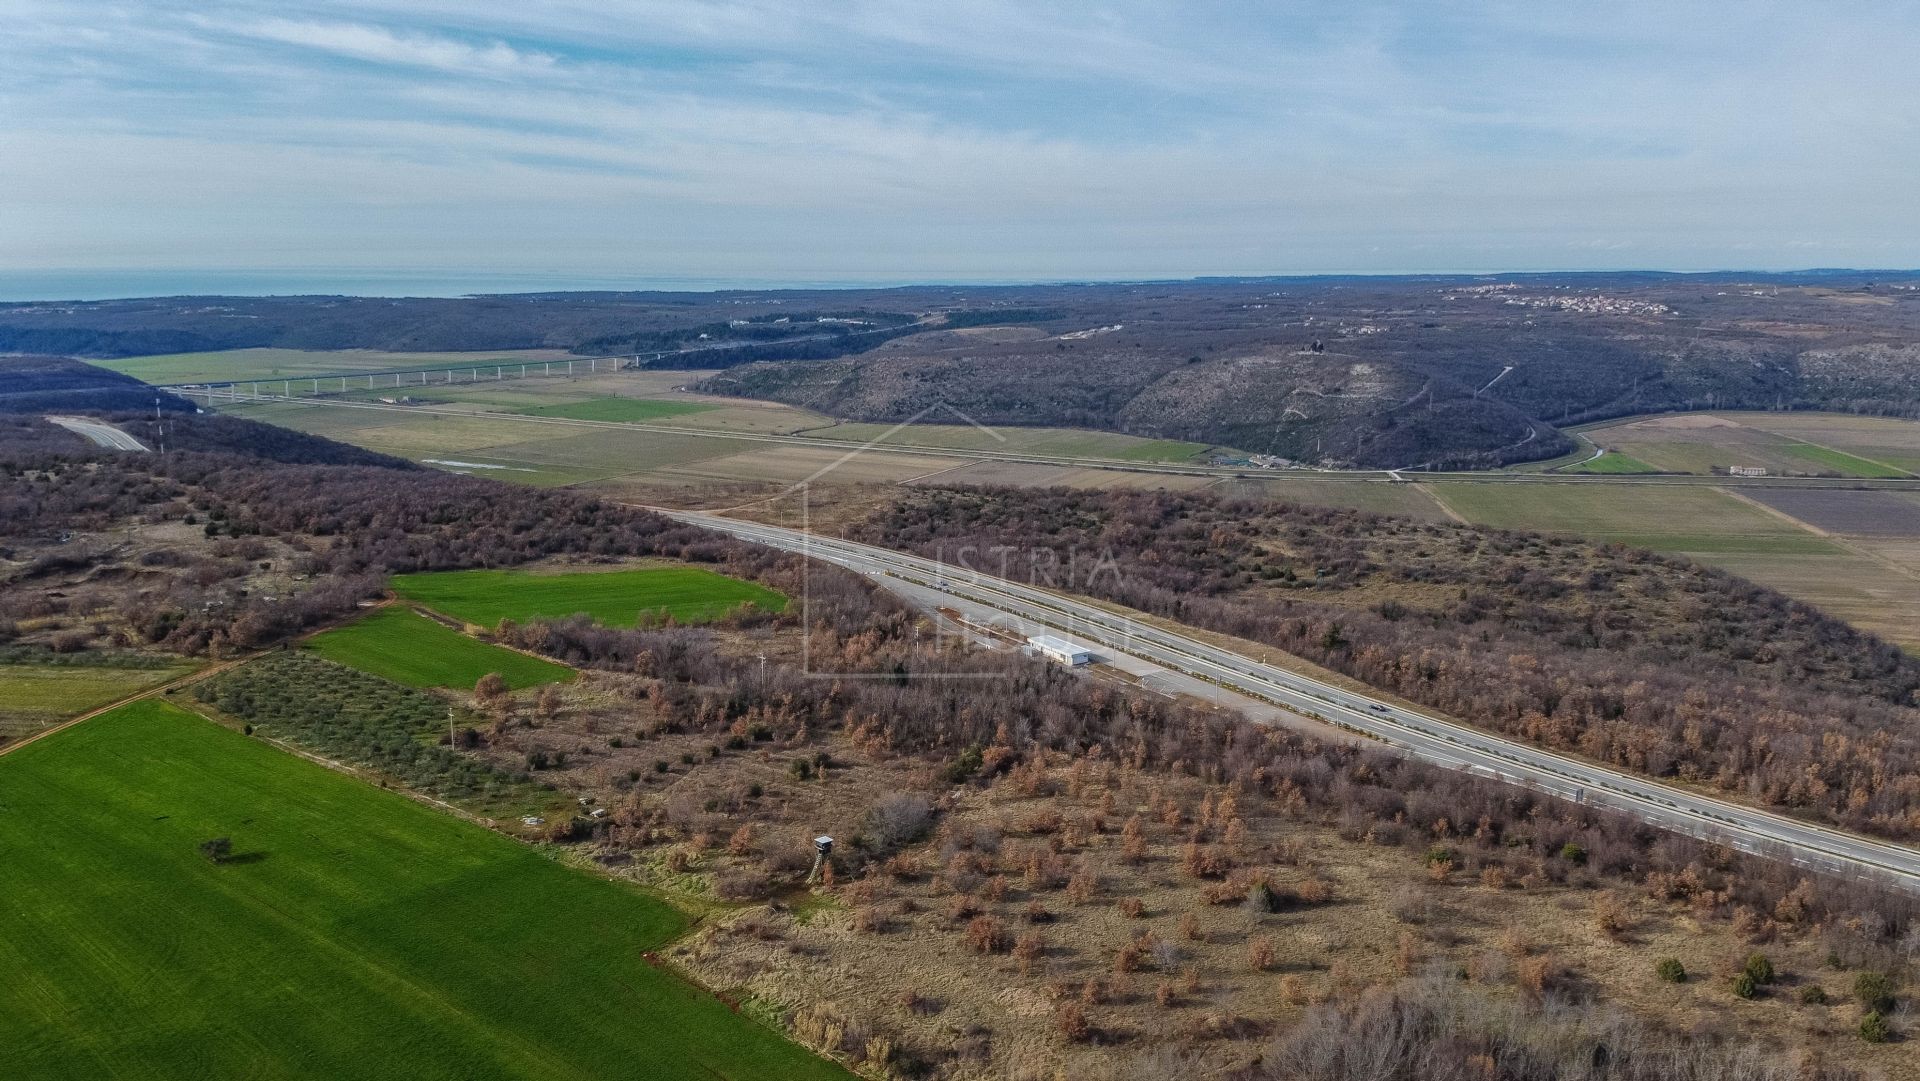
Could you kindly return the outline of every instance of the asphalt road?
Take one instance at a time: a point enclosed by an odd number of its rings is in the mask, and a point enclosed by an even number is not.
[[[92,418],[68,416],[47,416],[48,421],[82,436],[99,446],[122,450],[146,452],[150,449],[133,436],[109,424]]]
[[[905,580],[1052,627],[1093,646],[1139,658],[1369,737],[1432,764],[1529,786],[1577,802],[1618,810],[1664,828],[1841,876],[1874,880],[1920,893],[1920,850],[1799,821],[1550,752],[1268,665],[1247,656],[1036,587],[876,547],[707,514],[668,511],[678,519],[843,566],[881,582]]]

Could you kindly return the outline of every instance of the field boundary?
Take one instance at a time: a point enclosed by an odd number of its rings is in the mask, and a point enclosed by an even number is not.
[[[106,713],[143,699],[165,694],[200,681],[263,655],[272,650],[262,650],[243,656],[200,667],[173,680],[159,684],[74,716],[26,737],[0,747],[0,758],[23,747]]]

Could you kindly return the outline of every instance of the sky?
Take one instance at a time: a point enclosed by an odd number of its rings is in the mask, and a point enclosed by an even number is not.
[[[1053,280],[1265,273],[1920,266],[1919,4],[1908,2],[1397,2],[1299,0],[1272,3],[720,0],[664,4],[595,0],[147,3],[0,1],[0,275],[93,270],[281,274],[319,267],[399,279],[428,270],[474,278],[800,282]]]

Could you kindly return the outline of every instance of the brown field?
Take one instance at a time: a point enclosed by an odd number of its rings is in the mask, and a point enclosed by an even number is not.
[[[808,480],[820,484],[848,484],[908,481],[965,464],[949,458],[885,451],[864,451],[854,454],[842,449],[745,444],[751,448],[735,454],[649,469],[644,477],[655,482],[696,484],[712,481],[769,481],[786,485]]]
[[[1914,493],[1879,491],[1850,491],[1842,489],[1791,489],[1755,489],[1745,495],[1823,532],[1853,536],[1898,537],[1920,537],[1920,496]]]
[[[1211,477],[1164,473],[1142,473],[1018,462],[982,461],[944,472],[935,477],[925,478],[926,483],[996,485],[1019,487],[1159,488],[1171,490],[1197,490],[1218,482]]]

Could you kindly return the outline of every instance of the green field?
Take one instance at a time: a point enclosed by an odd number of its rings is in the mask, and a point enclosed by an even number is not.
[[[561,618],[581,612],[606,626],[633,627],[644,613],[670,615],[681,623],[717,618],[746,602],[774,611],[784,610],[787,598],[761,586],[693,567],[663,567],[614,571],[554,574],[496,570],[479,570],[397,575],[391,583],[396,593],[442,613],[478,626],[494,627],[503,619]]]
[[[187,674],[194,666],[185,664],[157,668],[141,667],[90,667],[74,665],[0,664],[0,744],[29,735],[56,722]]]
[[[1831,448],[1810,444],[1797,444],[1785,448],[1785,452],[1796,458],[1823,469],[1849,476],[1876,479],[1910,477],[1911,473]]]
[[[154,700],[124,707],[0,759],[0,896],[7,900],[7,930],[0,943],[0,1075],[10,1079],[395,1078],[424,1081],[482,1078],[845,1079],[848,1074],[733,1012],[726,1005],[642,959],[683,931],[684,918],[665,905],[606,879],[565,868],[529,847],[297,758]],[[200,842],[230,836],[237,859],[217,866],[198,854]]]
[[[613,397],[604,397],[575,402],[514,409],[515,413],[523,415],[612,422],[645,422],[711,411],[717,407],[696,403]]]
[[[1753,551],[1774,543],[1793,551],[1819,538],[1785,520],[1712,488],[1692,485],[1615,486],[1602,483],[1496,483],[1449,481],[1426,485],[1441,501],[1472,523],[1506,528],[1575,533],[1602,540],[1616,539],[1670,551],[1690,551],[1695,544],[1724,543],[1727,537],[1745,538]]]
[[[484,674],[499,673],[513,690],[572,679],[576,673],[567,667],[472,638],[403,606],[389,606],[349,625],[317,635],[306,646],[322,657],[413,687],[470,688]]]
[[[1653,466],[1621,452],[1609,450],[1598,457],[1564,468],[1562,472],[1602,474],[1629,474],[1658,472]]]

